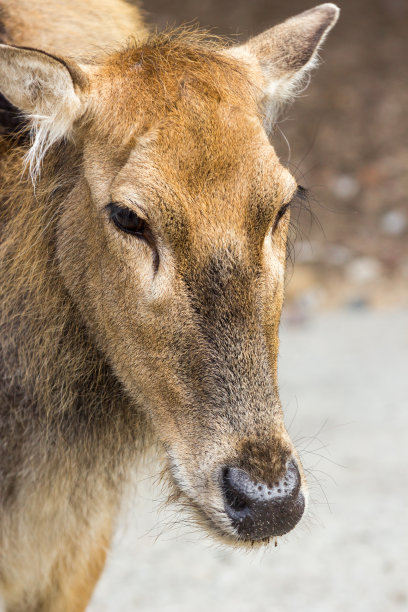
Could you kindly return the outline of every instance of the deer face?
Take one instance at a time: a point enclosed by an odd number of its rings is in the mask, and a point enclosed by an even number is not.
[[[88,70],[87,85],[80,91],[70,86],[76,109],[85,103],[87,112],[73,125],[83,151],[83,176],[65,203],[58,230],[58,251],[61,273],[90,330],[133,402],[149,414],[153,427],[167,454],[169,470],[177,491],[210,529],[232,542],[264,541],[293,529],[305,508],[306,487],[299,459],[284,427],[277,382],[278,328],[282,304],[285,252],[291,202],[299,190],[293,177],[280,164],[265,132],[271,120],[271,109],[293,86],[312,61],[317,47],[338,16],[334,5],[322,5],[258,37],[243,47],[217,53],[189,47],[135,48],[114,56],[104,66]],[[47,67],[55,77],[57,60],[46,60]],[[66,69],[61,63],[64,83],[69,82]]]
[[[202,104],[199,126],[195,120],[191,98],[183,102],[183,125],[166,119],[161,127],[148,132],[135,147],[102,198],[96,194],[92,175],[87,180],[99,220],[92,244],[98,243],[95,265],[88,269],[89,284],[100,284],[92,305],[84,310],[99,322],[100,343],[132,398],[149,410],[155,429],[168,452],[171,473],[178,488],[213,526],[232,537],[258,539],[282,533],[292,527],[303,511],[304,496],[294,454],[294,450],[284,428],[276,381],[279,318],[282,304],[286,236],[289,218],[289,205],[298,187],[289,173],[280,165],[257,115],[249,115],[218,102],[205,110]],[[280,513],[279,525],[253,520],[252,513],[266,513],[273,496],[273,504],[288,504],[279,483],[289,469],[295,470],[290,512]],[[258,505],[258,486],[268,487]],[[80,257],[89,266],[91,251]],[[72,227],[71,211],[65,227]],[[212,128],[203,133],[207,120]]]

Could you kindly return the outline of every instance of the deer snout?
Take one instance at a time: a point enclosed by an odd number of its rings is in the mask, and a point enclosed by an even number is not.
[[[261,482],[254,481],[246,471],[236,467],[225,467],[222,472],[222,486],[224,498],[225,510],[233,525],[240,537],[245,540],[261,540],[276,536],[280,536],[292,530],[299,521],[303,514],[305,506],[305,499],[301,489],[301,478],[296,461],[292,458],[287,465],[286,473],[271,486]]]

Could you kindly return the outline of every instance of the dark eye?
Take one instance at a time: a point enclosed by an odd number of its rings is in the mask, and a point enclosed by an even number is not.
[[[143,237],[148,227],[146,222],[135,213],[131,209],[119,206],[111,202],[107,207],[109,212],[110,218],[116,226],[119,229],[127,233],[141,237]]]
[[[288,209],[289,209],[291,202],[288,203],[282,206],[278,212],[274,222],[273,229],[272,231],[275,231],[280,221],[284,216]]]
[[[292,197],[291,201],[287,202],[286,204],[282,205],[277,214],[273,226],[272,233],[275,231],[281,220],[285,215],[290,207],[295,203],[299,203],[301,205],[308,200],[309,195],[309,191],[305,188],[300,185],[298,185],[296,190]]]

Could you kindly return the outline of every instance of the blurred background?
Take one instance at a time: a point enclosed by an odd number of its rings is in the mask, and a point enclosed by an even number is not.
[[[158,467],[154,457],[137,474],[137,492],[124,509],[111,555],[89,612],[208,612],[396,612],[408,610],[408,374],[408,0],[338,0],[342,12],[321,53],[322,61],[308,88],[282,116],[273,139],[282,160],[292,169],[300,183],[311,190],[310,211],[294,213],[292,240],[295,264],[288,267],[286,304],[281,328],[280,385],[287,426],[307,469],[311,495],[308,516],[293,533],[279,540],[278,547],[248,554],[219,547],[193,528],[186,517],[160,505],[163,498],[156,477]],[[161,27],[195,21],[217,33],[231,35],[240,41],[316,4],[308,0],[144,0],[148,21]]]

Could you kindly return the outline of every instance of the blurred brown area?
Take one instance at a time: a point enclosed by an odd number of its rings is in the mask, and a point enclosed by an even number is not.
[[[310,207],[312,214],[294,211],[293,220],[297,229],[294,250],[296,266],[288,272],[288,303],[294,317],[321,306],[344,305],[353,308],[399,304],[408,305],[408,40],[408,0],[338,0],[342,16],[323,47],[320,66],[313,76],[310,86],[283,115],[277,126],[273,141],[283,162],[287,163],[301,184],[311,190]],[[194,21],[218,34],[229,35],[240,41],[318,3],[307,0],[143,0],[149,22],[160,27]]]

